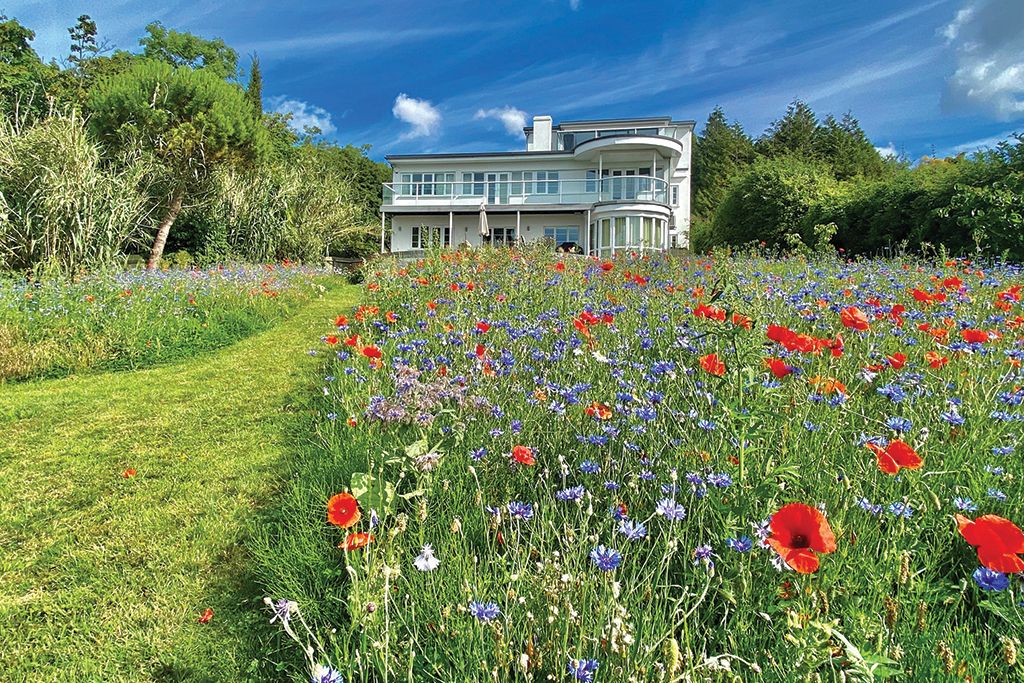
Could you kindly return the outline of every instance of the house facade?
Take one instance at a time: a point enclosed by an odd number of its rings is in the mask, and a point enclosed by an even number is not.
[[[574,248],[582,253],[609,256],[621,250],[640,251],[687,247],[690,221],[690,171],[694,121],[675,121],[668,117],[561,122],[554,126],[550,116],[537,116],[525,130],[526,150],[510,152],[394,155],[386,157],[393,169],[393,181],[384,184],[381,223],[381,252],[414,252],[430,248],[488,244],[505,245],[548,240],[554,248]]]

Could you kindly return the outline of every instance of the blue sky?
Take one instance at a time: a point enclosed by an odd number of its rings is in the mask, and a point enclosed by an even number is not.
[[[551,114],[555,120],[655,115],[703,121],[716,104],[756,136],[795,98],[805,99],[819,115],[852,111],[874,143],[912,158],[974,150],[1024,129],[1024,2],[1018,0],[842,1],[702,1],[540,0],[505,2],[338,0],[243,0],[194,2],[107,0],[8,0],[3,10],[38,32],[34,45],[45,58],[67,55],[67,29],[82,12],[96,19],[102,37],[117,47],[134,50],[147,22],[159,20],[166,26],[223,39],[242,54],[259,53],[267,108],[293,111],[297,122],[318,124],[337,143],[372,144],[371,154],[522,149],[521,124],[537,114]]]

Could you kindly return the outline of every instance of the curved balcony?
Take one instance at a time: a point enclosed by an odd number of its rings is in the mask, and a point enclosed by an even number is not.
[[[476,208],[484,201],[488,207],[546,205],[593,205],[605,202],[642,202],[668,205],[668,183],[663,179],[651,176],[620,175],[601,178],[581,178],[527,181],[506,179],[490,180],[482,182],[403,182],[383,183],[383,203],[385,210],[389,207]],[[490,175],[509,176],[495,173]]]
[[[682,155],[684,150],[682,142],[674,138],[657,135],[645,135],[627,134],[593,138],[579,143],[573,149],[574,158],[583,161],[595,161],[600,155],[612,152],[641,155],[646,154],[657,153],[668,159],[677,159]]]

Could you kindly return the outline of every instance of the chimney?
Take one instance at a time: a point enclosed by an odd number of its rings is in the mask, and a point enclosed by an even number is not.
[[[533,137],[530,151],[552,151],[552,118],[549,116],[535,116],[533,120]]]

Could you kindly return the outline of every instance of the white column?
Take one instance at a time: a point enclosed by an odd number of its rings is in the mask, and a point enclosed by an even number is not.
[[[449,211],[449,235],[453,244],[455,240],[454,234],[453,219],[453,211]],[[453,246],[450,243],[449,246]],[[442,240],[443,243],[443,237]]]
[[[381,232],[380,253],[383,254],[385,253],[385,214],[382,210],[381,215]]]
[[[599,152],[599,164],[597,172],[597,180],[598,200],[600,201],[602,197],[603,183],[602,174],[603,176],[603,154]]]
[[[521,211],[517,209],[516,216],[516,230],[515,237],[516,245],[518,246],[520,242],[521,238]]]
[[[584,243],[585,255],[590,255],[591,251],[591,244],[590,240],[591,230],[591,213],[589,209],[586,212],[586,222],[584,228]]]

